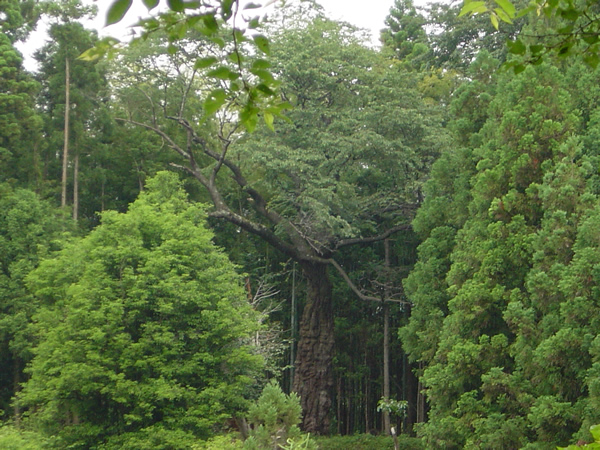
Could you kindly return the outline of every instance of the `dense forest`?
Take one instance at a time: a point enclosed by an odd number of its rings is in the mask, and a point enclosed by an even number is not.
[[[265,16],[257,4],[228,0],[194,2],[142,0],[148,11],[130,43],[104,38],[83,25],[96,8],[81,0],[0,0],[0,447],[26,449],[392,449],[550,449],[600,440],[600,313],[600,10],[591,0],[468,2],[433,2],[419,8],[410,0],[395,0],[374,49],[363,30],[329,18],[315,0],[281,2]],[[27,71],[18,48],[42,24],[48,39],[35,53],[38,71]],[[120,22],[133,1],[113,0],[107,22]]]

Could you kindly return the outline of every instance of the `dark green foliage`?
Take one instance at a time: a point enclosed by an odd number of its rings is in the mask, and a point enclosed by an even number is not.
[[[14,411],[10,404],[11,399],[25,378],[23,371],[25,364],[31,358],[31,334],[27,326],[40,303],[26,290],[25,279],[31,270],[36,268],[41,260],[62,247],[62,233],[66,228],[66,219],[48,203],[40,200],[36,194],[30,191],[21,189],[13,190],[6,185],[0,184],[0,374],[0,408],[3,419],[12,416]]]
[[[422,64],[430,52],[427,43],[427,35],[424,27],[426,23],[426,19],[415,7],[412,0],[397,0],[390,10],[390,12],[385,21],[386,28],[381,31],[380,39],[384,47],[393,50],[395,57],[401,60],[411,60],[418,59]]]
[[[211,436],[214,426],[247,406],[246,394],[263,362],[249,347],[249,335],[257,326],[256,318],[248,305],[233,266],[211,242],[212,234],[204,227],[205,215],[202,207],[188,203],[174,174],[163,173],[148,182],[148,188],[125,214],[106,212],[102,218],[102,224],[87,237],[73,243],[56,258],[45,261],[29,278],[31,289],[45,306],[37,313],[34,327],[39,338],[29,370],[31,377],[19,397],[19,404],[30,408],[28,423],[50,434],[58,434],[62,444],[89,448],[188,448],[195,439]]]
[[[487,90],[484,107],[468,107],[469,96],[456,95],[454,108],[461,113],[450,127],[467,133],[456,136],[465,149],[446,152],[436,164],[427,187],[429,195],[414,224],[426,239],[419,249],[419,261],[404,286],[414,305],[410,323],[400,333],[411,357],[425,365],[422,375],[430,404],[429,422],[419,428],[430,448],[513,448],[527,446],[544,448],[590,438],[586,428],[598,421],[593,390],[597,309],[595,289],[596,239],[588,233],[597,227],[595,182],[597,170],[597,149],[585,136],[594,133],[592,112],[587,127],[573,106],[569,89],[575,98],[593,96],[589,91],[578,91],[556,67],[542,65],[519,76],[502,75],[493,90]],[[477,77],[457,91],[482,90],[483,85]]]
[[[5,34],[0,34],[0,182],[8,181],[21,186],[29,185],[34,187],[38,177],[36,172],[39,168],[39,151],[42,123],[42,117],[36,114],[34,109],[35,95],[40,87],[24,70],[22,66],[22,57]]]

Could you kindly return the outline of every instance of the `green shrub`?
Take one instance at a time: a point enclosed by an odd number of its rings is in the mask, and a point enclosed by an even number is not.
[[[251,427],[250,436],[244,443],[244,449],[251,450],[286,449],[290,450],[307,449],[318,449],[313,440],[308,436],[302,434],[298,426],[301,420],[301,410],[299,398],[295,393],[287,395],[283,393],[277,382],[271,381],[264,389],[258,401],[249,408],[248,421]]]
[[[368,434],[359,434],[361,435],[343,436],[321,437],[314,438],[320,450],[346,450],[350,449],[355,450],[394,450],[394,444],[392,436],[376,436]],[[406,436],[399,436],[399,447],[403,450],[424,450],[425,446],[420,439]]]
[[[243,441],[235,434],[228,434],[226,435],[219,435],[212,438],[207,441],[195,444],[190,450],[242,450],[244,445]]]

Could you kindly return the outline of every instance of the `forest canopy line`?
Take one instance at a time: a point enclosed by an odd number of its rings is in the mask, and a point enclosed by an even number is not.
[[[382,28],[380,49],[367,46],[361,29],[329,19],[313,0],[281,3],[268,18],[258,16],[258,5],[230,0],[195,2],[167,1],[167,9],[155,10],[158,0],[141,0],[150,9],[139,38],[126,45],[86,29],[80,21],[95,11],[77,0],[43,1],[0,1],[0,222],[0,411],[0,447],[41,448],[339,448],[393,448],[392,425],[400,434],[402,448],[548,448],[595,441],[600,420],[599,283],[600,109],[596,3],[563,1],[539,3],[537,9],[509,1],[429,4],[425,9],[408,0],[396,0]],[[50,24],[48,42],[35,53],[40,70],[29,74],[14,43],[24,40],[42,17]],[[116,0],[108,11],[109,22],[119,21],[135,0]]]

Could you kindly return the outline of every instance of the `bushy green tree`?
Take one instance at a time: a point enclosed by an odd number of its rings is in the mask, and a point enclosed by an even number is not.
[[[57,257],[46,261],[29,278],[30,286],[37,299],[45,304],[36,316],[34,325],[38,338],[29,372],[31,376],[19,397],[19,404],[29,408],[29,423],[49,434],[57,434],[63,444],[86,448],[188,448],[193,440],[210,436],[216,424],[247,407],[246,398],[263,361],[249,347],[249,335],[256,329],[257,323],[232,265],[224,254],[211,243],[212,234],[205,228],[205,207],[189,204],[174,174],[162,173],[148,182],[147,188],[125,214],[105,212],[101,224],[88,236],[72,244]]]

